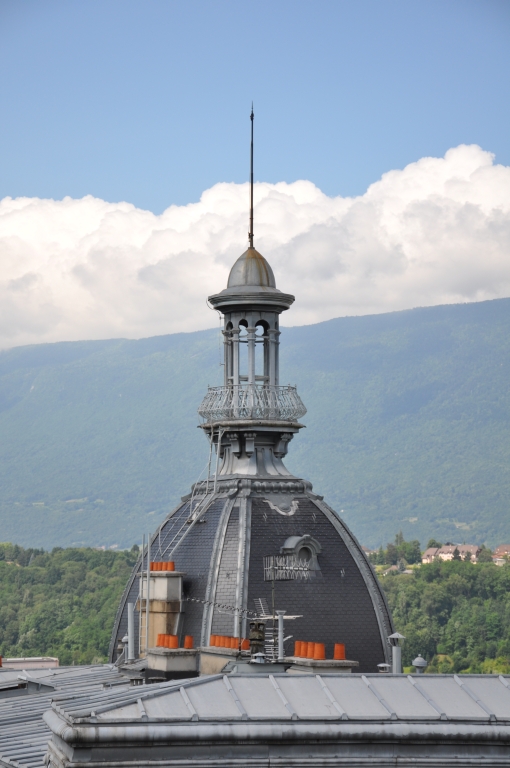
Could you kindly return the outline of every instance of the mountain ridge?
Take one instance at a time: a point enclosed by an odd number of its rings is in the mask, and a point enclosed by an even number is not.
[[[286,464],[294,474],[306,477],[347,522],[364,545],[386,544],[401,527],[406,538],[419,538],[424,545],[429,537],[494,545],[510,538],[510,482],[509,397],[510,298],[476,303],[427,307],[375,315],[339,318],[312,325],[281,328],[281,381],[295,383],[308,411],[304,421],[307,427],[290,445]],[[207,460],[207,443],[196,427],[199,421],[196,411],[208,384],[221,384],[222,368],[218,329],[134,339],[117,339],[33,345],[0,351],[0,538],[29,546],[129,546],[148,530],[152,531],[196,479]]]

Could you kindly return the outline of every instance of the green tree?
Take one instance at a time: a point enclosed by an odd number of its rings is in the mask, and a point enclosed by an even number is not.
[[[403,663],[408,666],[419,651],[429,660],[428,672],[510,673],[510,564],[499,567],[491,562],[475,564],[467,560],[435,561],[416,569],[412,575],[402,576],[398,574],[392,579],[382,579],[381,584],[386,593],[397,631],[407,637],[403,650]]]
[[[96,661],[105,661],[116,608],[136,558],[136,552],[123,551],[119,552],[72,548],[68,549],[56,548],[50,553],[42,550],[26,550],[13,544],[0,544],[0,654],[4,656],[31,656],[48,655],[57,656],[62,664],[81,664]]]
[[[390,565],[396,565],[398,558],[398,550],[396,546],[392,543],[388,543],[386,551],[385,562]]]
[[[398,548],[399,555],[405,559],[408,564],[415,564],[421,562],[421,554],[420,543],[418,540],[414,540],[406,543],[404,540]]]
[[[443,546],[442,543],[433,538],[428,541],[426,548],[440,548]]]
[[[477,558],[478,563],[492,563],[492,551],[483,545],[482,546]]]

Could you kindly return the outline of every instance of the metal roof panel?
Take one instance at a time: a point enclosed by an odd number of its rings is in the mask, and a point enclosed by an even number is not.
[[[279,675],[276,679],[283,693],[300,719],[316,718],[327,719],[331,718],[339,719],[341,714],[324,692],[316,676]]]
[[[234,676],[229,678],[231,684],[238,697],[247,713],[249,718],[264,719],[291,719],[291,714],[267,676],[263,675],[257,675],[253,676]]]
[[[390,713],[364,683],[360,676],[355,676],[348,674],[342,675],[323,675],[322,678],[331,692],[335,699],[344,710],[349,718],[356,719],[356,718],[365,719],[369,718],[380,719],[390,719]]]
[[[454,719],[488,719],[488,714],[457,684],[452,676],[435,676],[421,675],[419,682],[428,695],[442,707],[447,717]]]
[[[179,690],[176,691],[170,692],[164,696],[143,699],[143,704],[149,718],[168,719],[183,719],[190,720],[190,713],[181,695]]]
[[[510,720],[510,689],[498,679],[478,676],[464,676],[463,674],[462,679],[470,690],[473,692],[498,719],[503,719]],[[496,679],[499,684],[496,684]]]
[[[400,677],[380,674],[377,676],[370,676],[371,683],[374,687],[381,695],[398,717],[406,719],[415,718],[440,719],[440,715],[428,702],[426,698],[412,685],[406,677]]]
[[[200,718],[206,718],[237,719],[241,717],[241,713],[232,696],[229,692],[222,679],[218,679],[211,681],[207,686],[191,686],[186,689],[190,700],[197,713]]]

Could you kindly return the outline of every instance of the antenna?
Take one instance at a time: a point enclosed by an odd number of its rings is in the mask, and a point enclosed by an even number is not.
[[[253,249],[254,248],[253,215],[253,186],[254,182],[253,169],[253,144],[254,124],[254,120],[253,101],[252,104],[252,108],[250,117],[251,123],[251,135],[250,178],[250,219],[249,242],[249,247]]]

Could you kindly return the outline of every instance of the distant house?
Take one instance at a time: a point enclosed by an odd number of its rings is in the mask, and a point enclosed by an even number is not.
[[[470,545],[464,544],[462,545],[448,544],[439,548],[429,548],[422,554],[422,563],[427,564],[432,562],[437,558],[444,561],[453,560],[455,550],[457,550],[462,560],[464,560],[469,553],[468,559],[471,559],[471,562],[476,563],[481,548],[477,545]]]
[[[510,544],[501,544],[503,545],[498,545],[493,551],[493,557],[510,557]]]
[[[510,544],[503,544],[497,546],[493,551],[493,561],[496,565],[501,566],[505,564],[510,558]]]
[[[437,556],[438,551],[439,553],[439,548],[430,547],[422,553],[422,564],[430,564]]]
[[[365,546],[362,546],[362,549],[365,554],[367,557],[372,554],[376,554],[377,550],[371,549]]]

